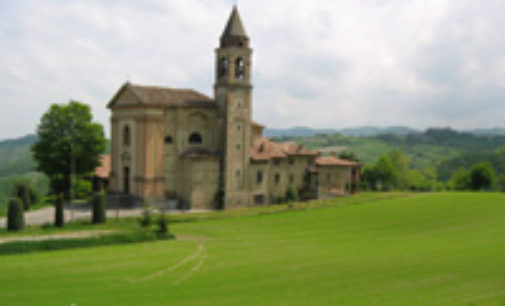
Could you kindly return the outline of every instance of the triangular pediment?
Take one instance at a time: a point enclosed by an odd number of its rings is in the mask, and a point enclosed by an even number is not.
[[[141,101],[131,88],[130,84],[129,83],[125,83],[117,92],[107,105],[108,108],[113,108],[125,106],[133,106],[138,105],[142,103]]]

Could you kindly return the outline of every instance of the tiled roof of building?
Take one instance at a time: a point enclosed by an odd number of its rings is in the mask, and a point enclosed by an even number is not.
[[[322,156],[317,158],[315,162],[317,166],[358,166],[361,164],[359,163],[354,161],[341,159],[338,158],[333,156]]]
[[[109,104],[110,108],[116,99],[124,90],[128,90],[143,104],[153,106],[173,107],[178,106],[212,107],[216,107],[216,105],[210,97],[191,89],[178,89],[156,86],[146,86],[134,84],[127,82],[118,92]]]
[[[95,169],[95,171],[94,175],[101,178],[108,178],[111,170],[111,156],[108,154],[104,154],[100,156],[100,161],[101,165]]]
[[[310,150],[305,148],[301,145],[294,142],[283,142],[279,143],[264,137],[251,148],[251,159],[259,161],[264,160],[268,160],[274,158],[285,158],[289,156],[312,155],[314,156],[319,154],[319,152],[314,150]]]

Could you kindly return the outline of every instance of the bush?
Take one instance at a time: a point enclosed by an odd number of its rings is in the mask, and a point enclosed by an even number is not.
[[[93,199],[92,206],[93,210],[92,219],[93,224],[98,224],[107,222],[106,221],[106,214],[105,199],[103,194],[99,193],[93,195]]]
[[[29,210],[31,203],[31,194],[29,185],[28,185],[24,183],[17,183],[14,187],[14,189],[13,196],[18,198],[21,200],[24,210]]]
[[[481,190],[486,189],[488,190],[495,186],[494,185],[496,180],[496,174],[494,170],[489,162],[483,162],[474,165],[470,170],[469,177],[469,187],[473,190]]]
[[[147,228],[151,226],[153,220],[152,219],[152,210],[150,206],[146,203],[144,203],[143,206],[143,211],[142,215],[139,220],[140,225],[145,228]]]
[[[298,197],[298,193],[296,189],[293,185],[289,185],[286,190],[285,197],[286,202],[292,202],[296,201]]]
[[[168,221],[166,216],[163,212],[159,217],[158,222],[158,227],[157,232],[160,236],[167,235],[168,231]]]
[[[10,231],[18,231],[24,228],[24,215],[23,206],[21,202],[18,198],[12,198],[9,203],[8,212],[8,219],[7,230]]]
[[[64,208],[63,195],[62,194],[54,196],[55,214],[55,220],[54,225],[57,227],[63,227],[64,223]]]
[[[219,210],[223,210],[224,208],[224,203],[225,191],[223,187],[221,186],[220,186],[217,191],[215,195],[216,209]]]

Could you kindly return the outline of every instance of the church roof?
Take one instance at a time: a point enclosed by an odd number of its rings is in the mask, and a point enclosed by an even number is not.
[[[155,86],[148,86],[138,85],[127,82],[120,89],[109,103],[108,106],[109,108],[115,105],[118,99],[124,91],[129,91],[137,98],[139,103],[144,105],[151,106],[171,107],[184,106],[207,107],[215,107],[214,100],[203,94],[191,89],[178,89]]]
[[[246,33],[238,11],[237,6],[234,6],[231,14],[227,24],[222,34],[222,37],[230,36],[237,37],[243,37],[247,38],[247,34]]]

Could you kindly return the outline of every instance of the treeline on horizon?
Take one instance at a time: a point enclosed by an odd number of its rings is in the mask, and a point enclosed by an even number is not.
[[[277,137],[277,141],[295,141],[304,145],[309,148],[346,153],[352,152],[352,156],[364,164],[364,173],[380,162],[384,164],[384,157],[392,158],[401,153],[402,165],[408,165],[393,171],[392,181],[383,177],[380,181],[380,185],[374,186],[371,181],[365,182],[363,188],[372,189],[403,189],[424,190],[461,189],[462,184],[455,184],[455,177],[461,177],[463,172],[469,173],[474,166],[487,161],[495,174],[494,188],[500,188],[500,180],[505,172],[505,135],[479,135],[467,132],[459,132],[449,128],[432,128],[425,131],[405,134],[388,133],[371,136],[345,136],[339,133],[321,134],[308,137]],[[28,182],[35,187],[39,194],[45,194],[48,189],[48,179],[41,173],[36,171],[36,164],[31,155],[30,146],[38,139],[34,134],[24,137],[0,142],[0,205],[9,196],[14,185],[18,182]],[[368,178],[373,177],[368,174]]]

